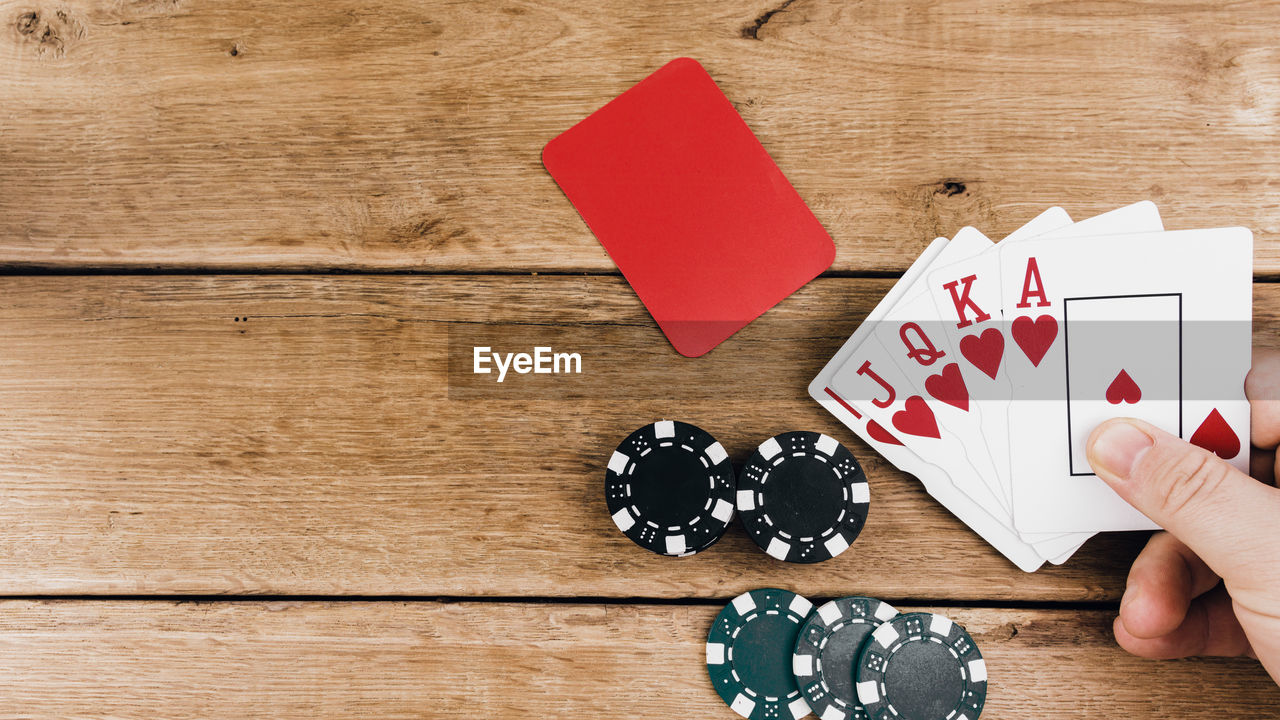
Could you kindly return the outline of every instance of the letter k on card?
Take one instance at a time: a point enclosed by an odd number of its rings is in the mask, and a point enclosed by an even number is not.
[[[972,397],[961,367],[963,361],[953,350],[940,326],[939,316],[925,287],[918,287],[895,305],[875,327],[875,335],[897,366],[912,392],[920,397],[922,402],[934,417],[944,433],[958,440],[964,456],[982,480],[988,491],[977,497],[967,492],[974,499],[984,503],[995,502],[1008,511],[1010,507],[998,482],[998,474],[982,432],[982,416],[976,398]],[[961,250],[961,239],[952,240],[948,250]],[[898,421],[905,421],[911,417],[909,413]],[[973,249],[981,253],[985,248],[980,246]],[[989,242],[982,238],[982,244],[989,247]]]
[[[1005,354],[1007,346],[1000,310],[1000,270],[999,255],[993,250],[935,270],[929,274],[927,286],[934,305],[941,318],[940,327],[961,356],[961,364],[967,380],[975,386],[975,392],[984,391],[995,383],[1004,383]]]

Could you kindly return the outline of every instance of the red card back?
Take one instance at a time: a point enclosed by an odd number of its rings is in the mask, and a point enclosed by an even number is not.
[[[689,357],[701,356],[826,269],[834,259],[834,243],[702,66],[690,58],[672,61],[546,145],[542,155],[544,165],[591,228],[677,351]]]

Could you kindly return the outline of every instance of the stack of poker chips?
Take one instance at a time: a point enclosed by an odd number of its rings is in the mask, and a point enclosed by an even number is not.
[[[780,434],[761,442],[736,477],[724,447],[707,432],[691,424],[663,419],[635,430],[619,444],[607,463],[605,490],[609,511],[617,527],[636,544],[660,555],[683,557],[705,550],[722,537],[738,511],[751,538],[770,556],[786,562],[813,563],[833,558],[848,549],[865,524],[870,500],[866,477],[856,458],[833,438],[819,433],[799,431]]]
[[[750,720],[790,720],[816,713],[821,720],[977,720],[985,703],[987,680],[985,661],[966,629],[944,616],[928,613],[900,613],[890,605],[870,597],[852,596],[830,601],[815,609],[807,599],[786,590],[768,588],[750,591],[735,598],[718,615],[708,635],[705,661],[716,692],[733,711]],[[783,433],[762,441],[736,476],[724,447],[705,431],[685,422],[662,420],[637,429],[619,444],[607,463],[605,490],[610,515],[619,529],[636,544],[662,556],[685,557],[709,548],[724,534],[737,512],[755,543],[770,556],[787,562],[817,563],[846,551],[865,525],[870,500],[866,477],[852,453],[827,435],[803,431]]]
[[[986,663],[968,631],[944,616],[930,613],[900,613],[891,606],[874,598],[853,596],[830,601],[815,609],[807,599],[785,590],[767,588],[750,591],[735,598],[718,614],[707,637],[706,654],[707,671],[718,694],[733,711],[750,720],[789,720],[815,713],[820,720],[857,720],[891,718],[907,720],[977,720],[985,704],[987,681]]]

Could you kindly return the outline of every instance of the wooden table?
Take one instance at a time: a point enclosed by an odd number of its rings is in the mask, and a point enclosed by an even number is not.
[[[862,592],[908,607],[936,607],[970,627],[987,655],[993,680],[986,718],[1275,718],[1280,692],[1251,660],[1149,662],[1116,649],[1108,628],[1141,535],[1098,537],[1066,565],[1024,576],[804,396],[805,384],[929,240],[971,223],[999,237],[1054,203],[1081,217],[1144,198],[1157,201],[1170,228],[1241,224],[1256,231],[1255,341],[1276,345],[1280,299],[1280,54],[1275,43],[1277,3],[841,2],[831,0],[652,2],[366,2],[2,0],[0,7],[0,550],[0,715],[7,717],[731,717],[704,676],[702,641],[717,607],[745,589],[780,585],[819,599]],[[833,268],[706,357],[676,356],[538,160],[543,143],[668,60],[684,54],[700,58],[837,241]],[[690,420],[716,433],[739,463],[760,439],[785,429],[820,429],[849,444],[867,465],[875,497],[868,527],[850,553],[814,567],[766,559],[737,528],[711,551],[678,561],[646,554],[615,531],[602,502],[602,461],[631,428],[662,416]],[[583,351],[584,375],[478,384],[455,364],[482,337],[522,338]]]

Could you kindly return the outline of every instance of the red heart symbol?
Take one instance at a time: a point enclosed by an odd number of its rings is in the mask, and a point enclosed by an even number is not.
[[[1142,395],[1141,390],[1126,371],[1122,369],[1109,385],[1106,391],[1105,396],[1108,402],[1114,405],[1124,403],[1135,404],[1141,400]]]
[[[1241,450],[1241,440],[1217,410],[1213,409],[1190,438],[1191,443],[1210,451],[1224,459],[1234,458]]]
[[[1033,321],[1029,316],[1020,316],[1013,321],[1011,328],[1012,337],[1033,365],[1038,366],[1053,343],[1058,333],[1058,323],[1052,315],[1041,315]]]
[[[940,401],[948,404],[967,412],[969,407],[969,395],[958,365],[954,363],[950,363],[943,368],[941,373],[927,377],[925,381],[925,388],[929,394]]]
[[[907,434],[938,439],[940,436],[933,411],[922,397],[914,395],[905,400],[904,409],[895,413],[892,417],[892,425],[900,431]]]
[[[872,419],[867,424],[868,435],[873,439],[883,443],[902,446],[902,444],[895,436],[890,433],[882,426]]]
[[[993,379],[996,379],[1001,361],[1005,344],[1005,340],[1002,333],[996,328],[988,328],[979,335],[972,335],[962,338],[959,345],[961,353],[972,365]]]
[[[898,439],[877,422],[873,420],[868,420],[866,427],[868,434],[872,439],[883,443],[901,446],[903,445]],[[863,415],[850,405],[841,397],[829,388],[824,388],[827,395],[834,399],[846,410],[858,419],[862,419]]]

